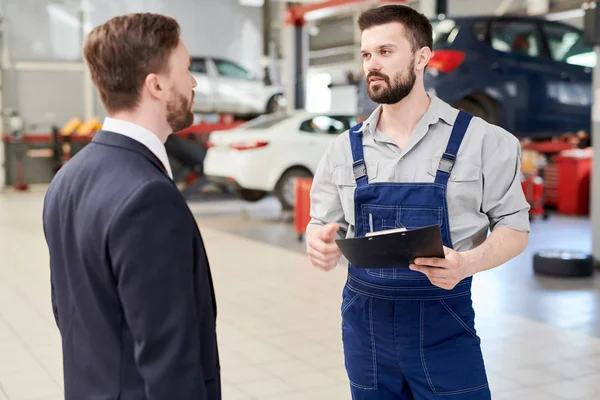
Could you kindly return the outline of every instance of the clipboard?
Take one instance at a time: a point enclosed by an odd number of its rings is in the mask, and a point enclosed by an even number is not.
[[[393,268],[408,268],[415,258],[422,257],[428,257],[445,258],[441,231],[439,225],[434,225],[405,231],[393,230],[389,233],[381,232],[371,236],[343,239],[337,239],[336,242],[342,253],[351,264],[358,268],[380,269]]]

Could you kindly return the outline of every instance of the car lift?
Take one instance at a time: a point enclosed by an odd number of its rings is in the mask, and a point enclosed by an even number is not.
[[[289,5],[286,11],[284,24],[294,29],[291,57],[293,57],[293,65],[291,73],[289,77],[295,83],[292,89],[294,93],[290,98],[293,98],[294,109],[303,109],[306,104],[305,97],[306,83],[308,64],[308,37],[305,31],[305,26],[308,20],[312,20],[327,17],[345,11],[351,10],[356,7],[366,6],[370,5],[375,6],[379,6],[387,4],[404,4],[407,0],[330,0],[322,2],[293,5]],[[448,0],[435,0],[435,15],[447,15],[447,6]]]
[[[215,123],[200,122],[173,134],[166,143],[167,151],[185,165],[189,171],[185,176],[180,177],[176,177],[175,182],[182,180],[184,185],[181,189],[183,196],[188,198],[204,188],[210,183],[203,173],[203,164],[205,155],[208,148],[208,142],[209,134],[214,131],[227,130],[232,129],[240,125],[243,121],[234,120],[231,115],[219,115],[219,122]],[[188,139],[196,138],[204,150],[201,154],[193,148],[189,148],[185,142],[186,137]]]
[[[22,160],[24,156],[35,157],[43,157],[52,158],[54,172],[58,171],[75,153],[74,145],[79,148],[91,141],[95,134],[102,126],[98,118],[92,118],[87,121],[82,121],[78,118],[73,118],[60,127],[53,126],[49,134],[23,134],[18,137],[11,135],[0,135],[0,139],[8,143],[13,143],[15,147],[18,143],[22,141],[22,154],[18,154],[17,171],[17,181],[14,186],[18,190],[28,190],[22,179]],[[166,143],[168,154],[176,160],[187,170],[184,175],[174,177],[175,182],[183,182],[182,192],[185,196],[189,196],[201,189],[209,183],[203,175],[204,152],[196,149],[188,143],[186,139],[196,139],[204,149],[208,148],[208,137],[211,132],[219,130],[228,130],[238,126],[244,121],[234,120],[230,114],[219,115],[219,121],[215,123],[210,123],[203,121],[173,134]],[[27,143],[48,143],[48,150],[27,150]]]
[[[288,55],[293,58],[293,64],[289,78],[295,84],[288,89],[293,91],[293,96],[289,96],[295,109],[304,109],[306,105],[305,95],[308,64],[308,36],[305,27],[308,20],[312,20],[336,14],[343,11],[351,10],[355,7],[368,5],[401,4],[407,2],[404,0],[329,0],[324,2],[293,5],[289,5],[285,14],[285,25],[289,27],[293,28],[293,43],[290,43],[293,50]]]

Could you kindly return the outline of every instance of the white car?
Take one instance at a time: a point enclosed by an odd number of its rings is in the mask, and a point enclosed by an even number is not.
[[[195,94],[193,111],[197,113],[230,113],[242,116],[254,116],[277,112],[288,106],[283,93],[284,87],[275,85],[266,85],[261,78],[253,74],[234,62],[223,59],[211,57],[192,57],[190,71],[198,83],[194,90]]]
[[[257,201],[269,194],[274,194],[282,204],[283,209],[293,209],[295,195],[294,180],[298,177],[312,177],[325,151],[338,135],[347,130],[357,122],[353,115],[325,114],[313,114],[302,111],[295,111],[262,116],[231,130],[211,133],[209,141],[209,147],[204,163],[204,172],[209,179],[217,184],[233,187],[241,198],[247,201]]]

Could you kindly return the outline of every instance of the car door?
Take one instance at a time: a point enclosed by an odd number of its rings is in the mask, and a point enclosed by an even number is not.
[[[356,124],[356,120],[354,117],[342,115],[331,115],[319,114],[302,121],[299,128],[300,134],[302,138],[302,143],[298,148],[301,153],[301,157],[305,160],[305,164],[313,171],[315,171],[321,158],[328,148],[338,135],[346,131],[352,126]]]
[[[262,107],[262,100],[259,101],[260,95],[263,89],[262,81],[254,78],[246,69],[231,61],[217,58],[213,60],[217,75],[216,79],[219,96],[223,101],[224,112],[228,112],[244,114],[249,113],[257,113],[261,111]]]
[[[214,84],[211,81],[208,70],[206,58],[198,57],[193,57],[190,66],[190,71],[197,82],[197,86],[194,90],[194,111],[199,112],[204,112],[209,113],[213,111],[215,96]]]
[[[494,82],[489,87],[503,87],[513,105],[509,109],[515,114],[504,116],[514,121],[513,129],[515,134],[524,134],[531,135],[542,134],[554,130],[561,117],[551,113],[556,112],[554,103],[550,102],[546,95],[548,80],[552,80],[554,71],[546,58],[541,33],[536,20],[502,19],[490,20],[489,34],[490,44],[494,54],[492,58],[492,73],[490,77]]]
[[[593,47],[584,44],[582,32],[572,27],[563,24],[552,22],[542,22],[542,31],[550,57],[550,62],[554,71],[555,80],[550,85],[549,95],[556,104],[556,110],[560,110],[564,123],[564,132],[574,132],[582,130],[590,132],[591,109],[592,103],[592,73],[597,61]]]

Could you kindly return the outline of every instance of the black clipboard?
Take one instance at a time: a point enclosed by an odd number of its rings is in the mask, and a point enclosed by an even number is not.
[[[372,236],[343,239],[337,239],[336,242],[343,254],[354,267],[361,268],[379,269],[384,268],[408,268],[415,258],[422,257],[428,257],[445,258],[441,231],[438,225],[421,228]]]

